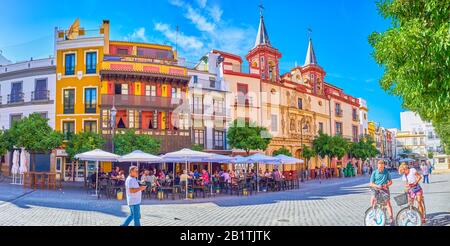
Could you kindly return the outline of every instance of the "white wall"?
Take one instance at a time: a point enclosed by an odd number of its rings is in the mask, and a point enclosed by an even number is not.
[[[53,58],[39,60],[17,63],[2,67],[0,71],[0,94],[1,98],[0,115],[0,128],[8,129],[10,126],[10,115],[20,114],[24,117],[36,112],[46,112],[49,120],[49,124],[53,129],[55,126],[55,103],[56,77]],[[35,81],[38,79],[47,79],[47,88],[50,92],[50,102],[42,103],[41,102],[31,104],[31,95],[35,88]],[[16,105],[8,105],[7,102],[8,94],[11,94],[11,84],[15,82],[22,82],[22,87],[24,95],[24,102]],[[35,71],[37,75],[33,75]],[[14,79],[10,77],[14,75]]]

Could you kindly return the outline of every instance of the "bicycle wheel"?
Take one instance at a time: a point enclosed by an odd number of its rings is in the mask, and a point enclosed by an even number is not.
[[[377,207],[373,208],[374,207],[371,207],[367,209],[365,213],[364,222],[365,226],[385,226],[387,217],[385,213],[382,208]]]
[[[401,209],[398,213],[396,217],[396,222],[397,226],[422,226],[422,217],[420,211],[415,207],[408,207]]]

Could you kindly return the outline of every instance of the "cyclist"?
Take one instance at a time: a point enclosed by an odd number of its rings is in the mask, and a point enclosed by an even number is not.
[[[385,164],[383,160],[379,160],[377,164],[377,169],[374,170],[371,175],[369,187],[370,187],[373,194],[371,198],[371,205],[374,206],[376,202],[376,196],[377,192],[381,192],[382,196],[386,198],[386,205],[388,209],[389,220],[388,224],[393,224],[393,212],[392,207],[390,201],[390,192],[388,187],[392,185],[392,181],[390,173],[386,168],[385,170]]]
[[[406,163],[402,163],[399,168],[399,175],[403,175],[402,179],[405,183],[405,188],[407,188],[410,199],[416,199],[418,203],[418,208],[422,215],[422,222],[426,224],[425,213],[423,203],[423,190],[419,184],[419,183],[422,178],[415,168],[409,168],[407,164]]]

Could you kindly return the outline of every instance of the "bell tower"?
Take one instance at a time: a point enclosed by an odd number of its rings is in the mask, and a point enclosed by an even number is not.
[[[312,92],[317,95],[323,95],[324,90],[324,78],[326,74],[322,67],[318,64],[315,52],[313,46],[312,39],[310,36],[309,40],[307,52],[305,62],[301,70],[303,76],[303,80],[312,88]]]
[[[268,33],[265,25],[263,13],[264,8],[262,4],[260,6],[260,21],[258,31],[256,38],[255,44],[252,50],[247,54],[246,59],[248,61],[250,68],[250,74],[259,74],[262,80],[278,82],[280,81],[279,66],[279,60],[281,57],[281,53],[275,48],[271,45]]]

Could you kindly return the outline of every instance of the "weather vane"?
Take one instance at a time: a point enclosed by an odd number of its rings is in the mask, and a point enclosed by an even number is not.
[[[309,39],[313,38],[312,37],[312,32],[313,32],[311,27],[308,27],[307,32],[308,30]]]
[[[263,16],[263,12],[265,8],[264,7],[262,0],[260,2],[259,9],[260,7],[260,15]]]

